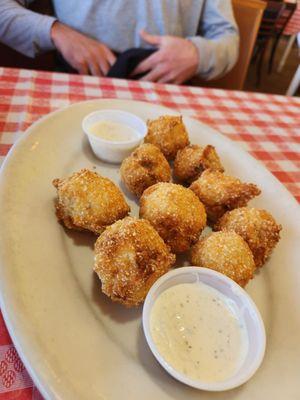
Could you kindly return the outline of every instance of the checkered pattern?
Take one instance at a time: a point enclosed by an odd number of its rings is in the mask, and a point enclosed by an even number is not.
[[[294,12],[286,27],[285,26],[284,34],[287,35],[292,35],[296,34],[300,32],[300,2],[299,0],[297,4],[297,8]]]
[[[4,160],[5,156],[12,145],[27,127],[43,115],[72,103],[89,99],[106,98],[141,100],[163,105],[188,114],[213,127],[236,142],[264,164],[288,189],[300,202],[300,99],[262,94],[181,86],[166,85],[84,76],[0,68],[0,163]],[[7,364],[5,353],[13,348],[0,313],[0,399],[37,400],[41,398],[21,364],[19,358]]]

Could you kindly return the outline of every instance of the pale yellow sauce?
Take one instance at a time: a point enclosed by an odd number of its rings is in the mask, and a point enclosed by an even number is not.
[[[193,379],[209,382],[220,382],[234,375],[245,359],[248,348],[248,337],[244,320],[238,317],[230,299],[215,289],[201,282],[176,285],[164,291],[155,302],[152,308],[150,318],[150,330],[152,338],[160,354],[174,369]]]
[[[89,132],[96,136],[108,141],[112,141],[114,142],[121,141],[119,142],[125,141],[129,141],[133,139],[137,138],[138,134],[136,130],[131,127],[127,125],[107,120],[100,120],[89,127]]]

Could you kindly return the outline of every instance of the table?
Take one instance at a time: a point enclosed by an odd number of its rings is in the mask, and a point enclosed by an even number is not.
[[[0,68],[0,166],[11,147],[23,133],[25,129],[42,116],[52,111],[78,101],[99,98],[111,98],[141,100],[163,105],[194,117],[218,130],[249,152],[269,169],[288,189],[300,203],[300,98],[293,98],[255,93],[170,85],[166,85],[132,81],[17,69]],[[33,384],[13,346],[0,311],[0,399],[42,400],[41,396]]]

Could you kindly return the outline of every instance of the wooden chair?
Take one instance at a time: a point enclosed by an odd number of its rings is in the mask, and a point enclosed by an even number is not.
[[[268,73],[272,71],[273,62],[278,43],[284,29],[292,15],[296,7],[296,5],[277,0],[267,1],[261,24],[258,35],[253,58],[253,63],[257,62],[257,86],[259,85],[261,80],[262,66],[265,60],[265,54],[269,44],[269,42],[273,40],[273,44],[268,64]]]
[[[277,68],[277,72],[280,73],[282,70],[290,53],[293,46],[297,38],[297,33],[299,36],[298,27],[300,24],[300,2],[299,0],[296,4],[296,8],[293,14],[289,20],[287,25],[284,30],[282,34],[284,36],[289,37],[287,44],[283,47],[285,47],[282,55],[281,56],[280,61]]]
[[[273,43],[270,56],[268,68],[268,72],[270,73],[272,72],[273,64],[275,56],[275,53],[279,43],[279,41],[287,25],[294,13],[296,9],[297,5],[296,3],[286,3],[285,2],[283,11],[280,13],[279,18],[275,26],[274,33]]]
[[[286,93],[287,96],[292,96],[296,94],[300,87],[300,62],[294,75]],[[297,35],[298,51],[298,57],[300,60],[300,31]]]
[[[238,61],[231,71],[227,74],[224,77],[207,82],[199,79],[200,78],[194,78],[192,82],[198,86],[215,87],[236,90],[242,90],[244,85],[253,50],[264,10],[266,6],[265,1],[255,0],[232,0],[234,14],[240,33],[240,45]]]
[[[283,12],[285,8],[285,5],[283,1],[266,1],[266,8],[263,15],[262,21],[260,26],[254,51],[253,59],[252,61],[257,64],[256,73],[257,77],[256,84],[258,87],[261,81],[262,66],[265,58],[265,54],[270,40],[275,37],[276,28],[276,24],[279,22],[280,16]]]

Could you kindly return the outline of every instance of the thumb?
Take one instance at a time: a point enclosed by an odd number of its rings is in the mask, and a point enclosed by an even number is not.
[[[144,30],[143,29],[140,31],[140,35],[143,40],[148,43],[152,45],[153,45],[157,46],[161,44],[161,41],[162,37],[157,35],[152,35],[148,33]]]

